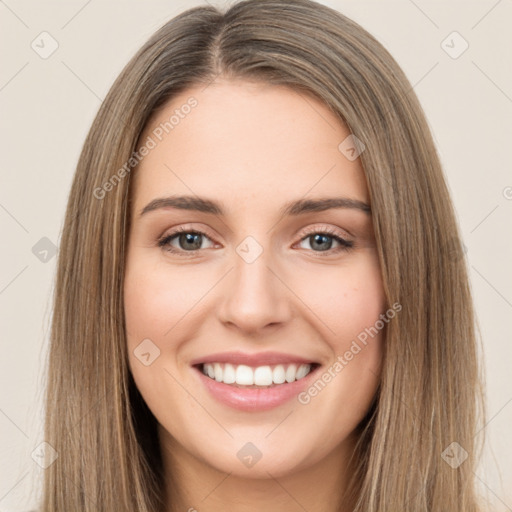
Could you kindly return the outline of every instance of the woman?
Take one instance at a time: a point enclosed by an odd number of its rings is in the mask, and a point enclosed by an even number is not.
[[[223,14],[211,6],[186,10],[157,31],[123,70],[103,103],[86,140],[72,185],[60,249],[51,342],[45,439],[59,455],[46,471],[42,511],[99,510],[176,511],[180,510],[437,511],[480,511],[472,474],[477,461],[476,420],[483,408],[471,297],[454,212],[426,119],[407,79],[387,51],[361,27],[334,10],[311,1],[249,0],[236,3]]]

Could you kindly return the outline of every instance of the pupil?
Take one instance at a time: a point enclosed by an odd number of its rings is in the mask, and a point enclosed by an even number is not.
[[[329,248],[330,247],[325,247],[325,243],[324,246],[320,245],[319,246],[317,245],[318,241],[318,239],[323,239],[324,243],[326,239],[330,238],[330,237],[320,234],[315,234],[317,235],[313,235],[314,242],[313,243],[313,248],[316,244],[320,250],[328,250]]]
[[[196,247],[192,247],[192,249],[196,249],[200,248],[201,244],[200,241],[198,245],[197,240],[198,239],[199,239],[200,234],[185,233],[187,234],[182,235],[182,237],[184,237],[187,244],[190,242],[194,243],[194,238],[196,239],[195,242]],[[183,238],[180,240],[183,241]]]

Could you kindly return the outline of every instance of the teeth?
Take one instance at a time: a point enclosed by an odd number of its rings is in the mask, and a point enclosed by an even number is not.
[[[244,365],[240,365],[236,367],[236,383],[242,385],[254,385],[254,374],[253,370],[249,367]]]
[[[296,377],[297,366],[294,364],[292,364],[287,367],[285,375],[285,380],[289,383],[294,381]]]
[[[241,386],[261,386],[266,387],[278,384],[290,383],[303,378],[311,372],[311,364],[294,364],[270,366],[262,366],[254,368],[246,365],[234,365],[227,363],[205,363],[202,367],[203,373],[218,382],[222,382],[226,384],[235,384]]]
[[[285,382],[286,380],[286,375],[285,370],[283,365],[278,365],[274,368],[273,372],[272,379],[275,384],[281,384]]]
[[[223,377],[222,381],[227,384],[231,384],[236,382],[236,374],[234,366],[230,364],[225,364],[223,373]]]

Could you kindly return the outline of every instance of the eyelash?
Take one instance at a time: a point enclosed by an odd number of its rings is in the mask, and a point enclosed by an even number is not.
[[[326,257],[343,251],[348,252],[354,247],[354,242],[346,240],[336,234],[336,232],[330,228],[321,229],[317,228],[313,228],[305,233],[303,237],[298,241],[301,242],[313,235],[317,234],[328,235],[329,238],[332,238],[340,244],[340,247],[333,249],[329,249],[325,251],[313,251],[322,257]],[[197,252],[202,249],[197,249],[190,251],[186,251],[174,248],[170,246],[170,242],[178,235],[184,233],[201,235],[211,239],[207,234],[201,231],[185,228],[187,227],[179,227],[169,234],[159,239],[158,240],[157,245],[164,250],[182,257],[194,257]]]

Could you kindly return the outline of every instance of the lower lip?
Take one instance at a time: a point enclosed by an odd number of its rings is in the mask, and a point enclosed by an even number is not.
[[[268,410],[279,406],[287,402],[300,393],[307,387],[319,368],[317,365],[306,377],[291,383],[285,383],[277,385],[273,387],[257,389],[255,388],[241,388],[223,383],[215,380],[205,375],[199,367],[193,367],[212,396],[220,402],[233,408],[244,411],[251,412]]]

